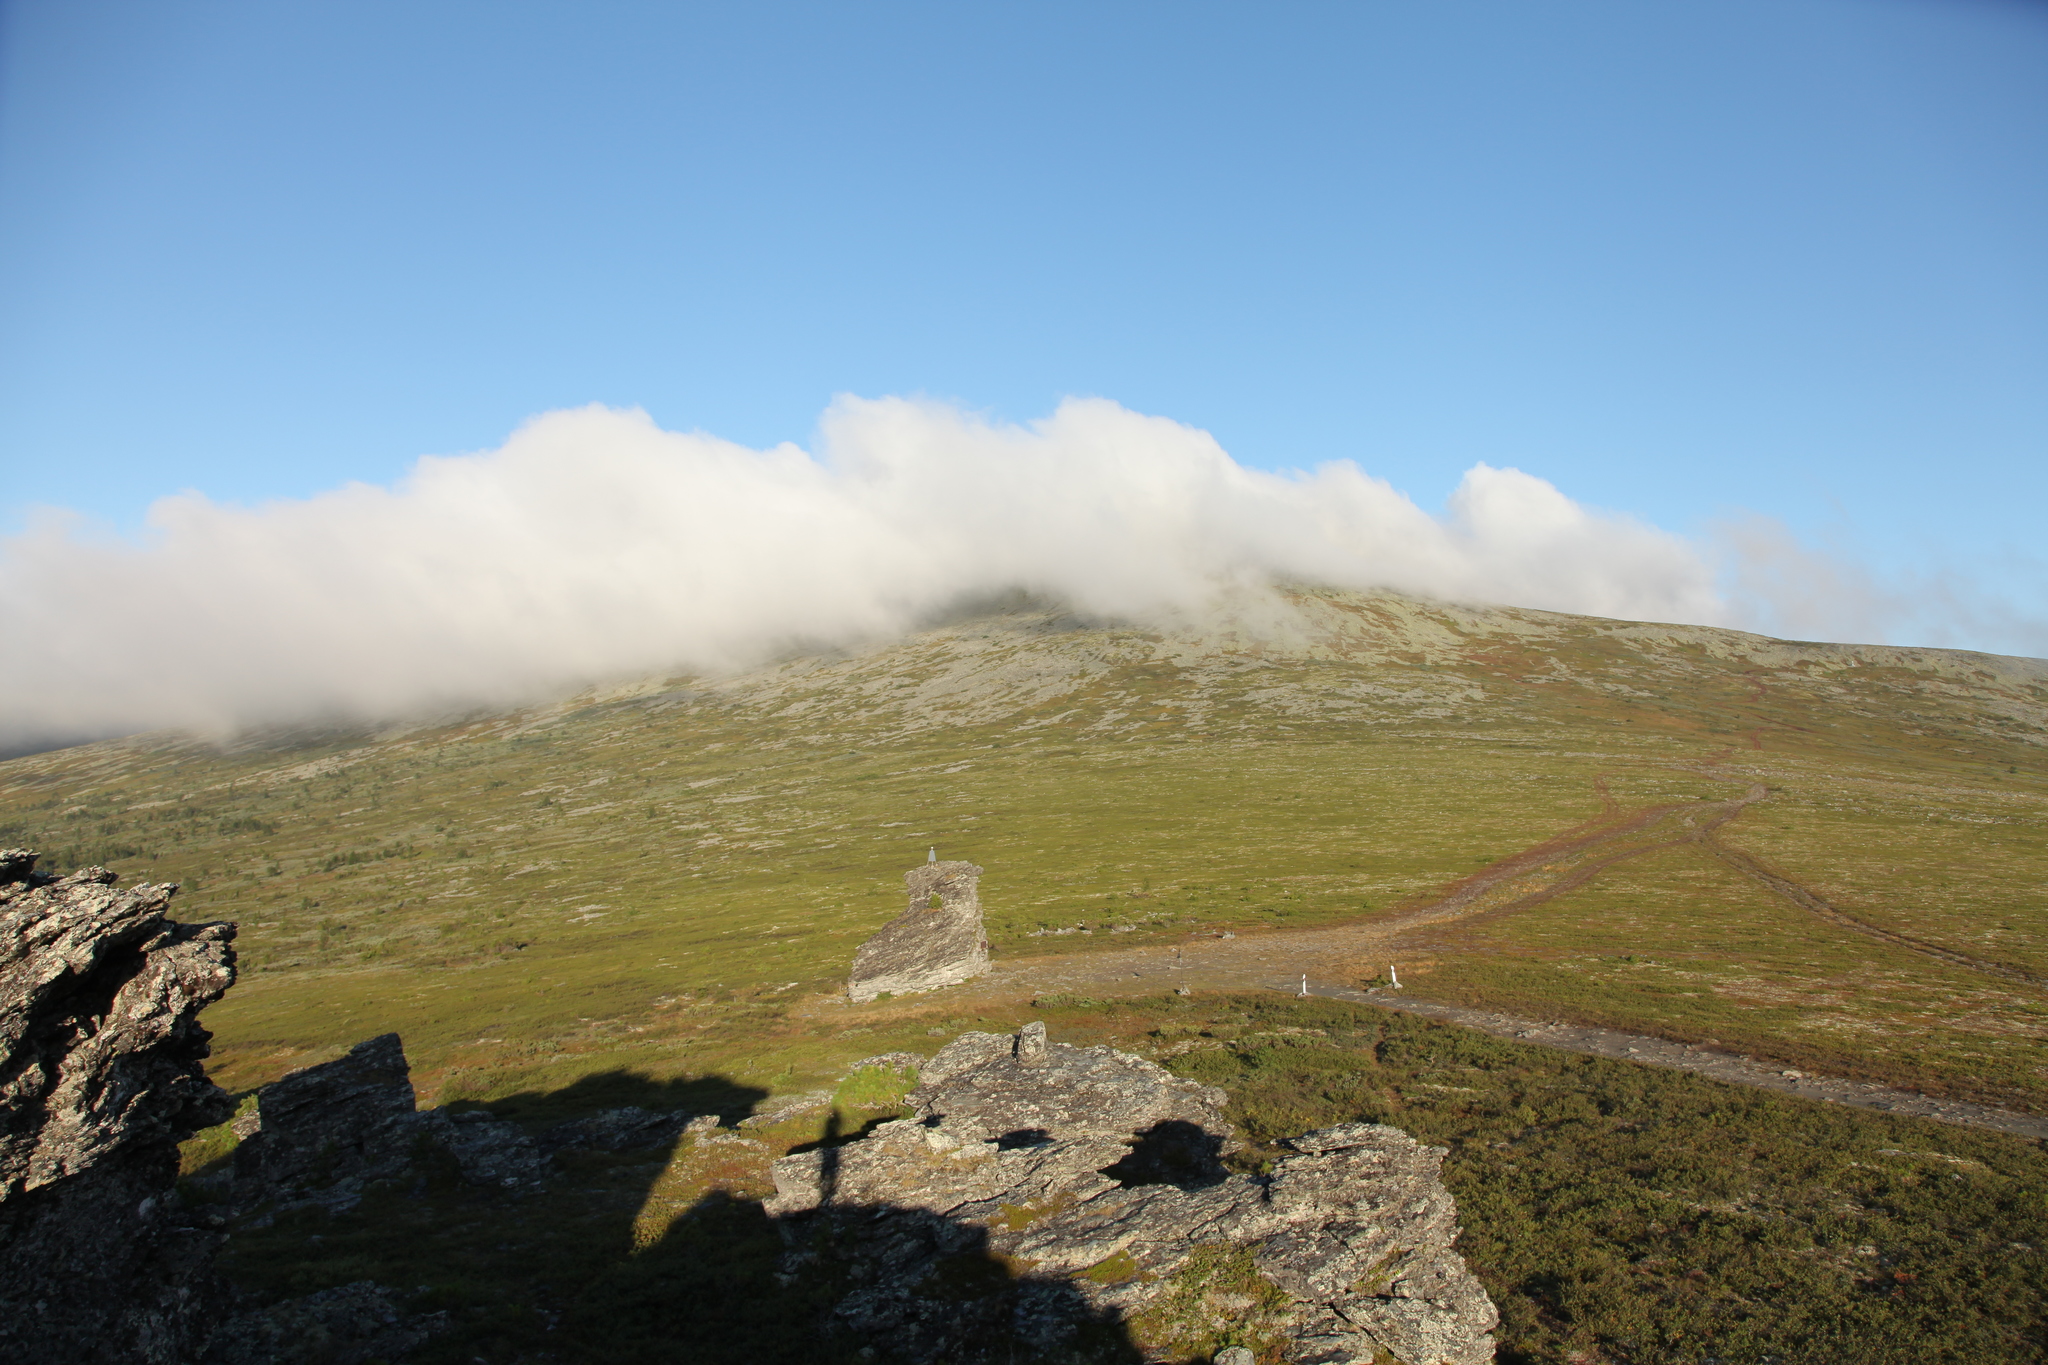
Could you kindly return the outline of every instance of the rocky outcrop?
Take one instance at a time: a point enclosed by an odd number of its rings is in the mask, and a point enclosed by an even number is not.
[[[547,1171],[548,1153],[517,1125],[497,1120],[484,1110],[419,1109],[399,1035],[393,1033],[366,1040],[339,1059],[292,1073],[258,1090],[254,1107],[234,1121],[238,1139],[231,1187],[235,1204],[247,1210],[271,1202],[281,1209],[317,1204],[337,1212],[356,1206],[370,1183],[411,1175],[422,1152],[437,1147],[453,1157],[460,1174],[469,1182],[514,1191],[540,1183]]]
[[[1051,1044],[1037,1024],[1014,1037],[968,1033],[927,1063],[911,1099],[917,1117],[883,1124],[858,1141],[780,1159],[768,1211],[780,1217],[791,1248],[786,1273],[839,1275],[851,1288],[836,1302],[829,1327],[890,1360],[966,1362],[1032,1358],[1183,1360],[1238,1346],[1301,1365],[1397,1360],[1413,1365],[1474,1365],[1492,1359],[1495,1308],[1455,1251],[1456,1206],[1439,1179],[1442,1154],[1385,1125],[1349,1124],[1300,1136],[1263,1177],[1229,1173],[1220,1159],[1235,1142],[1219,1111],[1226,1097],[1128,1053]]]
[[[245,1195],[291,1196],[372,1178],[402,1163],[405,1153],[393,1151],[393,1121],[410,1117],[416,1111],[416,1099],[399,1035],[390,1033],[360,1043],[340,1059],[294,1072],[257,1090],[253,1106],[235,1118],[234,1180]]]
[[[540,1133],[537,1140],[541,1150],[551,1154],[563,1151],[614,1152],[674,1146],[691,1124],[705,1119],[692,1111],[653,1111],[637,1106],[627,1106],[602,1111],[558,1124]],[[708,1119],[714,1127],[717,1121],[714,1115]]]
[[[118,890],[114,873],[92,867],[59,879],[35,874],[33,852],[0,851],[0,1358],[16,1365],[181,1361],[207,1331],[222,1293],[210,1269],[221,1235],[181,1216],[174,1193],[180,1141],[230,1116],[231,1100],[203,1074],[210,1036],[195,1017],[235,981],[232,924],[174,924],[165,914],[176,887],[144,884]]]
[[[235,1317],[224,1324],[209,1340],[201,1365],[277,1365],[281,1362],[317,1362],[321,1365],[375,1365],[399,1360],[448,1326],[446,1313],[408,1314],[400,1304],[398,1292],[366,1280],[317,1292]]]
[[[977,887],[983,868],[964,861],[931,861],[904,874],[910,896],[907,909],[865,942],[857,952],[849,979],[849,995],[856,1004],[885,993],[897,995],[931,990],[965,981],[988,970],[988,951]]]

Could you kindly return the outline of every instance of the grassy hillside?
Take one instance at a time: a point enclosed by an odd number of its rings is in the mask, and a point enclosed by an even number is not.
[[[995,953],[1008,962],[1227,930],[1242,934],[1390,918],[1573,829],[1620,829],[1595,849],[1536,859],[1497,903],[1401,939],[1405,979],[1435,997],[1705,1039],[1796,1062],[2048,1110],[2048,663],[1947,652],[1791,644],[1729,633],[1301,590],[1287,606],[1178,631],[1134,631],[1017,606],[845,657],[800,657],[738,677],[657,680],[508,714],[364,733],[251,736],[224,745],[153,735],[0,762],[0,841],[44,849],[47,867],[100,862],[134,878],[181,882],[184,915],[240,922],[244,979],[208,1016],[224,1084],[250,1086],[388,1028],[403,1032],[429,1091],[484,1096],[541,1091],[619,1067],[660,1079],[717,1073],[775,1090],[808,1086],[890,1030],[944,1020],[945,997],[856,1008],[824,1004],[859,941],[900,908],[901,874],[931,846],[981,863]],[[1765,789],[1701,840],[1695,812]]]

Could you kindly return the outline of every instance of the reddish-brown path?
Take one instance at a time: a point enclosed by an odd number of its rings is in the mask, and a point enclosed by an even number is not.
[[[1812,891],[1719,838],[1720,829],[1768,794],[1760,784],[1734,800],[1665,804],[1624,812],[1617,809],[1601,783],[1602,815],[1371,921],[1314,929],[1268,931],[1224,938],[1207,936],[1170,944],[998,961],[987,976],[947,993],[963,1006],[1006,1004],[1053,993],[1092,997],[1165,991],[1268,990],[1311,994],[1411,1012],[1547,1046],[1698,1072],[1718,1079],[1833,1102],[2048,1139],[2048,1119],[1856,1081],[1812,1075],[1714,1049],[1614,1030],[1523,1019],[1355,987],[1415,950],[1417,931],[1513,914],[1584,885],[1614,864],[1690,842],[1808,912],[1840,927],[1956,965],[2037,986],[2048,983],[2015,967],[1985,961],[1855,919]]]
[[[1176,943],[998,961],[988,976],[962,989],[974,998],[1014,998],[1020,994],[1138,992],[1184,985],[1198,990],[1266,986],[1305,974],[1314,980],[1351,982],[1381,973],[1390,963],[1389,953],[1426,928],[1511,914],[1577,888],[1620,861],[1706,837],[1767,793],[1758,785],[1738,799],[1656,805],[1622,813],[1610,806],[1602,815],[1372,920],[1317,929],[1270,930],[1226,938],[1203,936]]]
[[[1825,898],[1720,837],[1721,829],[1768,795],[1761,784],[1735,799],[1654,805],[1624,812],[1615,808],[1602,783],[1598,790],[1607,809],[1599,816],[1372,920],[1317,929],[1267,930],[1226,938],[1204,936],[1172,944],[1023,958],[1000,963],[969,991],[978,996],[1014,997],[1024,993],[1097,993],[1117,987],[1136,992],[1175,986],[1210,989],[1271,985],[1289,978],[1351,983],[1380,975],[1401,953],[1429,947],[1421,932],[1439,926],[1489,921],[1522,911],[1582,887],[1622,861],[1686,844],[1696,845],[1778,896],[1833,925],[1943,962],[2037,988],[2048,987],[2048,980],[2019,968],[1982,959],[1866,922],[1839,909]]]

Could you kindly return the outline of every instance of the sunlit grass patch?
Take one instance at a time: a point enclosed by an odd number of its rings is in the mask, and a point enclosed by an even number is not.
[[[1285,1343],[1283,1321],[1291,1300],[1255,1269],[1252,1247],[1210,1242],[1193,1248],[1186,1261],[1167,1276],[1165,1293],[1131,1322],[1133,1338],[1159,1357],[1177,1360],[1211,1360],[1218,1351],[1235,1346],[1249,1347],[1260,1359],[1275,1358]],[[1129,1278],[1136,1268],[1133,1261],[1128,1271],[1116,1278]]]
[[[234,1130],[234,1121],[255,1110],[258,1098],[252,1093],[238,1101],[234,1116],[226,1122],[199,1131],[179,1146],[179,1174],[181,1178],[210,1172],[229,1160],[239,1145],[239,1139]]]
[[[850,1073],[834,1092],[832,1103],[841,1109],[864,1111],[892,1111],[902,1108],[910,1091],[917,1084],[917,1068],[907,1066],[877,1066],[862,1066]]]

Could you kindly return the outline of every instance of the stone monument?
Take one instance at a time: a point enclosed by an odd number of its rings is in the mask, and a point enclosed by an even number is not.
[[[849,996],[856,1003],[872,1000],[882,993],[902,994],[932,990],[964,981],[988,970],[988,951],[977,887],[983,868],[964,861],[939,861],[934,859],[904,874],[910,898],[906,910],[863,944],[856,954],[849,980]]]

